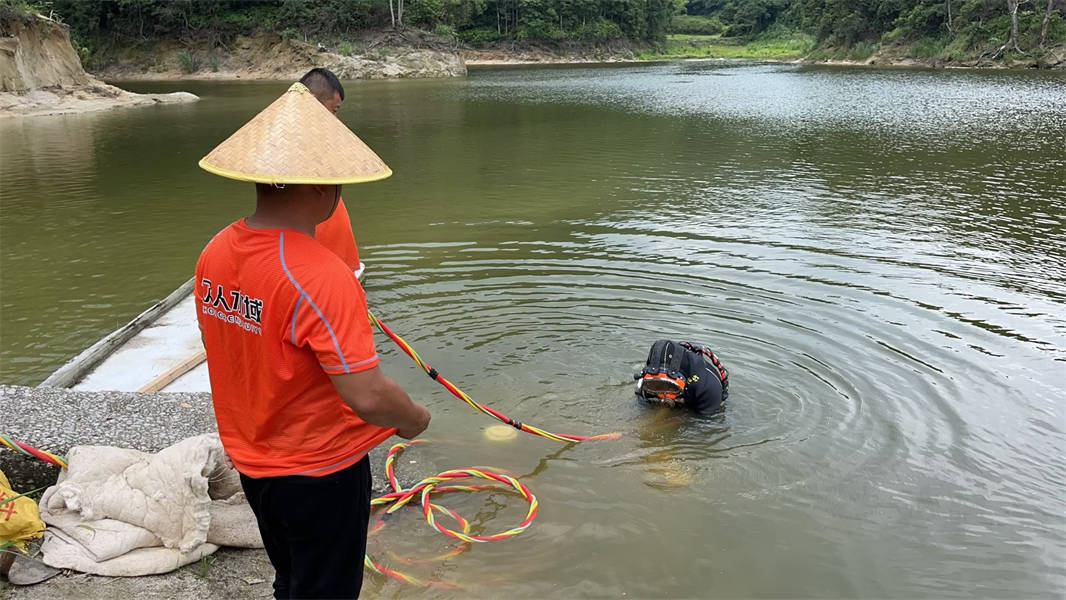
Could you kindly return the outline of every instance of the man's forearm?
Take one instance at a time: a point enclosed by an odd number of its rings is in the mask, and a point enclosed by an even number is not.
[[[362,398],[358,405],[349,404],[361,418],[369,423],[383,427],[389,427],[401,430],[410,429],[418,426],[425,418],[428,412],[425,408],[413,402],[405,391],[397,384],[390,381],[391,385],[386,385],[377,393],[372,393],[370,398]]]
[[[382,373],[376,367],[370,372],[330,377],[343,400],[366,422],[383,427],[396,428],[401,437],[412,437],[422,432],[428,425],[430,418],[428,410],[411,400],[407,393],[396,383]]]

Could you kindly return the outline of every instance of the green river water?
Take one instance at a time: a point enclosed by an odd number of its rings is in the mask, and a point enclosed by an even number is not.
[[[531,529],[514,538],[400,569],[462,585],[466,596],[658,598],[841,597],[1062,598],[1066,589],[1066,73],[840,69],[711,61],[603,67],[478,70],[458,80],[350,82],[340,116],[393,168],[392,179],[344,189],[367,274],[366,291],[373,311],[470,396],[542,429],[577,434],[622,431],[621,440],[565,447],[533,436],[492,443],[481,432],[492,424],[427,379],[385,337],[378,340],[385,370],[435,413],[427,445],[403,457],[438,469],[489,464],[521,475],[542,503]],[[192,91],[199,103],[0,121],[0,382],[31,385],[190,277],[196,256],[214,232],[252,209],[252,188],[199,171],[196,160],[286,89],[283,82],[127,83],[133,91]],[[640,405],[633,398],[631,376],[658,337],[711,344],[731,371],[731,398],[724,413],[705,419]],[[526,514],[523,500],[500,491],[443,498],[484,534],[509,529]],[[449,544],[413,515],[395,521],[369,544],[376,557],[435,556]],[[416,588],[368,576],[365,597],[454,597],[455,592]]]

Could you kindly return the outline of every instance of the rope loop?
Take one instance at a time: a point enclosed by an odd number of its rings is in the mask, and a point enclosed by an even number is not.
[[[401,487],[396,479],[393,465],[396,459],[405,449],[417,444],[423,444],[425,440],[418,439],[393,445],[387,453],[385,464],[386,476],[393,491],[371,500],[371,511],[387,505],[386,516],[401,508],[418,495],[423,515],[429,525],[440,533],[461,542],[449,551],[430,560],[435,561],[457,555],[465,551],[471,543],[481,543],[501,540],[518,535],[528,529],[538,511],[539,503],[535,495],[522,483],[508,474],[486,467],[472,467],[449,470],[424,479],[406,490]],[[470,523],[455,511],[431,502],[431,494],[461,491],[501,490],[512,489],[528,503],[529,507],[523,520],[516,527],[491,535],[470,535]],[[364,561],[366,568],[376,573],[410,584],[455,589],[457,585],[445,582],[423,580],[387,567],[366,555]],[[450,515],[458,524],[459,530],[450,529],[440,524],[436,517],[436,513]],[[465,479],[483,479],[492,482],[488,485],[441,485],[449,482]],[[384,525],[383,521],[373,528],[373,532],[379,531]],[[404,562],[428,562],[400,558]]]

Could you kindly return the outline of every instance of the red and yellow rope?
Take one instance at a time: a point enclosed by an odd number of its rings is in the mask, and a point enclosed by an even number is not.
[[[416,351],[399,336],[390,330],[387,325],[376,318],[372,312],[368,311],[368,317],[369,321],[391,339],[428,375],[443,386],[451,393],[479,412],[495,418],[519,430],[560,442],[579,442],[615,439],[621,437],[621,433],[611,433],[587,436],[554,433],[514,420],[491,408],[483,405],[475,401],[440,374],[420,357]]]
[[[415,496],[419,494],[423,516],[429,525],[444,535],[461,541],[453,550],[432,559],[438,560],[459,554],[471,544],[500,540],[515,536],[528,529],[539,508],[539,501],[526,486],[511,476],[493,469],[479,467],[449,470],[423,480],[406,490],[401,487],[396,479],[393,466],[396,458],[403,450],[425,440],[414,440],[393,445],[387,453],[385,465],[386,476],[393,491],[372,500],[370,509],[391,504],[385,514],[391,514],[410,502]],[[518,525],[505,531],[490,535],[471,535],[469,522],[455,511],[429,501],[430,494],[457,491],[478,491],[487,489],[512,489],[524,498],[529,505],[526,515]],[[366,555],[363,564],[372,571],[403,582],[417,585],[454,588],[454,584],[444,582],[423,580],[386,567]],[[503,488],[496,485],[461,485],[439,486],[444,482],[470,478],[479,478],[507,485]],[[450,515],[459,524],[461,531],[449,529],[437,522],[434,512]],[[373,527],[375,533],[384,524]]]
[[[45,462],[66,468],[67,464],[66,460],[62,457],[46,451],[35,448],[27,444],[13,439],[0,433],[0,445],[11,449],[22,454],[36,458]]]

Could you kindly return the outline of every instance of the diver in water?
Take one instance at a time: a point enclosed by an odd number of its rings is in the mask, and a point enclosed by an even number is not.
[[[636,381],[636,395],[651,403],[675,407],[683,407],[702,414],[710,414],[718,411],[728,396],[728,372],[719,359],[708,347],[688,342],[676,342],[668,340],[658,340],[653,344],[642,372],[634,375]]]

